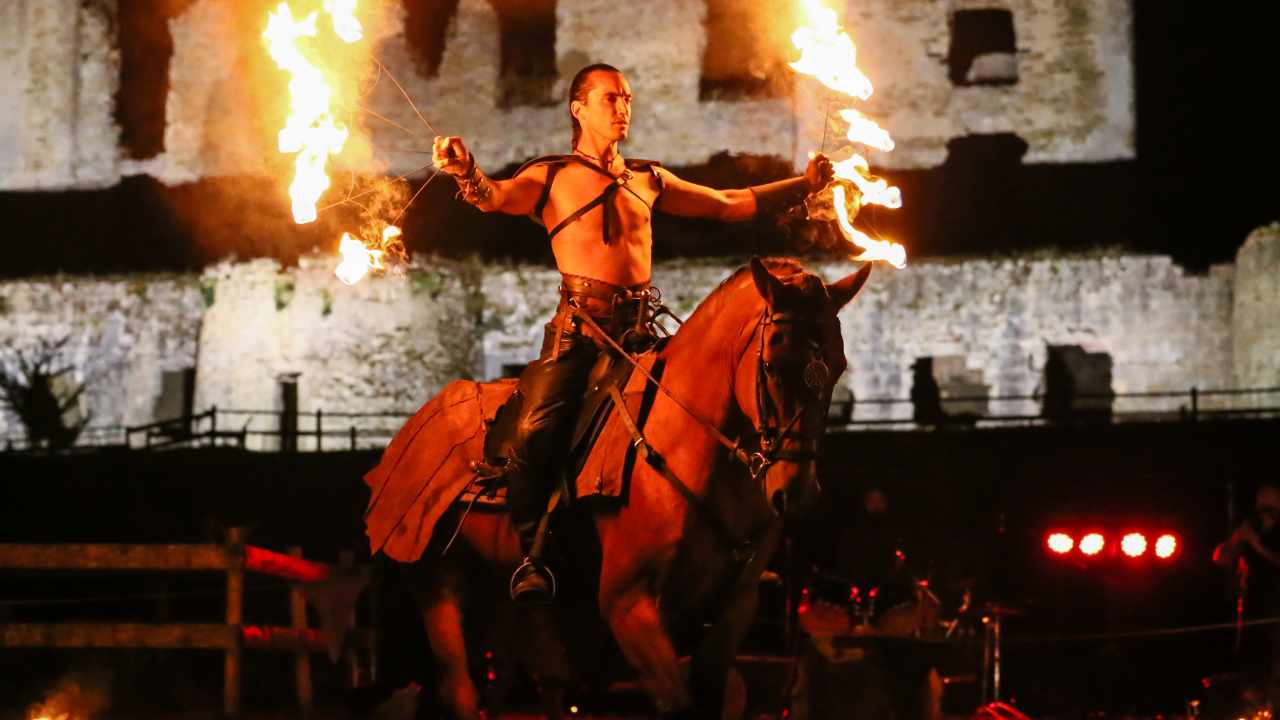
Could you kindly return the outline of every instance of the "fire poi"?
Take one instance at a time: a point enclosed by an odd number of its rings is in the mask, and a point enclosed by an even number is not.
[[[789,65],[798,72],[816,78],[832,92],[863,100],[870,98],[873,86],[856,64],[856,46],[838,23],[835,11],[822,5],[818,0],[803,0],[811,26],[801,27],[792,34],[792,42],[802,53],[799,60]],[[835,164],[835,176],[840,181],[833,185],[833,203],[840,228],[849,240],[863,251],[852,259],[866,261],[882,260],[900,268],[906,264],[906,252],[900,244],[873,239],[853,227],[851,220],[863,204],[874,204],[889,208],[902,207],[901,192],[883,180],[871,178],[865,151]],[[848,125],[846,136],[848,141],[887,153],[895,147],[892,138],[873,121],[851,107],[839,110],[839,115]]]
[[[297,45],[300,38],[317,36],[319,12],[310,12],[302,21],[295,21],[288,3],[280,3],[276,12],[268,14],[268,26],[262,35],[270,41],[269,52],[280,68],[292,74],[289,84],[292,112],[279,134],[279,148],[282,153],[297,153],[295,177],[289,189],[294,220],[300,225],[317,220],[317,202],[331,184],[325,169],[330,157],[341,153],[349,135],[348,129],[334,117],[332,108],[333,90],[320,68],[308,60]],[[379,247],[368,247],[364,241],[344,232],[338,245],[342,259],[334,273],[345,283],[354,285],[370,271],[384,269],[381,260],[401,233],[397,226],[375,219],[375,223],[385,226],[373,238],[382,240]],[[331,31],[345,43],[356,43],[364,38],[362,25],[354,16],[356,0],[325,0],[323,8],[331,20]]]

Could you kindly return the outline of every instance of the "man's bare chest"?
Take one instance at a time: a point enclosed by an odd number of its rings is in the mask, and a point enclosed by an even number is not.
[[[598,228],[601,224],[612,221],[619,224],[618,229],[633,228],[637,225],[647,226],[660,190],[658,179],[651,169],[626,169],[619,175],[612,177],[571,162],[553,177],[543,217],[550,229],[567,222],[580,231],[590,227]],[[567,231],[571,227],[565,226],[561,231]]]

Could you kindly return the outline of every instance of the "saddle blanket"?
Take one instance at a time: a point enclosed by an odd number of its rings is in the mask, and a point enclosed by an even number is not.
[[[442,514],[459,498],[469,501],[481,490],[472,483],[478,479],[471,463],[483,460],[486,434],[500,411],[515,391],[516,379],[491,382],[453,381],[409,419],[388,445],[378,466],[364,477],[372,492],[365,518],[372,553],[381,550],[396,561],[412,562],[421,556]],[[632,417],[643,423],[656,388],[642,373],[611,372],[597,382],[584,406],[568,468],[576,481],[568,484],[577,499],[591,496],[625,498],[636,456],[628,433],[615,418],[605,385],[610,382],[622,383],[622,396]],[[650,352],[638,357],[643,367],[661,372],[661,367],[654,368],[659,354]],[[491,505],[501,505],[502,496],[483,492],[480,499]]]

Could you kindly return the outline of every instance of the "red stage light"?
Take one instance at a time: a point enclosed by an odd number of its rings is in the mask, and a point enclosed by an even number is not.
[[[1071,551],[1074,546],[1074,542],[1071,537],[1063,533],[1054,533],[1048,536],[1047,542],[1049,549],[1054,552],[1060,554],[1065,554]]]
[[[1121,550],[1127,555],[1131,557],[1139,557],[1147,550],[1147,539],[1140,533],[1130,533],[1125,535],[1121,542]]]
[[[1177,549],[1177,542],[1175,537],[1170,534],[1165,534],[1158,538],[1155,545],[1155,553],[1159,558],[1166,559],[1171,557]]]
[[[1097,533],[1090,533],[1082,538],[1079,546],[1082,553],[1090,556],[1098,554],[1103,548],[1105,544],[1103,536]]]

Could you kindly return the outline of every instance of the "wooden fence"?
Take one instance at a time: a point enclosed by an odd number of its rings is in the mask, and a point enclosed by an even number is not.
[[[301,559],[301,548],[291,548],[287,555],[245,545],[246,528],[231,528],[226,545],[132,545],[106,544],[0,545],[0,569],[59,570],[109,570],[219,571],[227,573],[225,624],[54,623],[0,623],[0,647],[89,648],[202,648],[223,650],[225,660],[223,704],[226,714],[239,713],[243,648],[294,652],[298,701],[303,714],[309,713],[313,704],[309,652],[326,650],[328,640],[322,631],[307,628],[305,599],[296,586],[290,586],[291,628],[245,625],[242,616],[245,572],[254,572],[303,583],[322,582],[335,574],[333,565]]]

